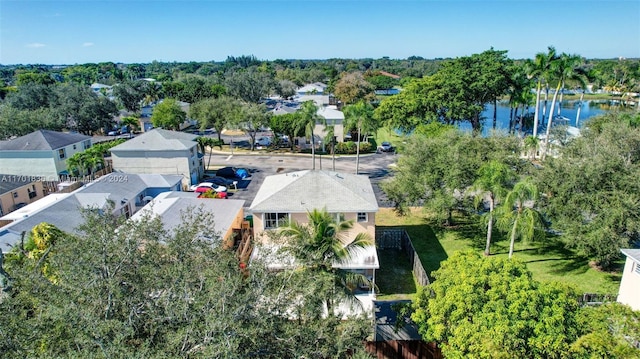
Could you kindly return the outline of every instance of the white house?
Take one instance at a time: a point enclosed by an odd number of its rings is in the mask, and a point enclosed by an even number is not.
[[[67,133],[45,130],[39,130],[14,139],[0,142],[0,169],[3,174],[36,177],[41,180],[52,181],[57,181],[60,174],[67,174],[67,159],[74,155],[87,149],[92,145],[91,137],[77,133]]]
[[[345,116],[343,112],[337,109],[337,106],[333,105],[329,105],[318,109],[317,114],[325,119],[326,126],[333,126],[334,130],[334,137],[335,135],[338,142],[344,142],[344,124]],[[319,134],[323,139],[326,135],[325,126],[324,124],[316,124],[314,131],[314,133]]]
[[[325,84],[320,82],[316,82],[314,83],[308,84],[297,89],[296,91],[297,95],[324,95],[325,91],[328,86]]]
[[[195,140],[198,136],[186,133],[159,129],[154,129],[112,148],[112,163],[114,171],[136,174],[172,174],[183,175],[183,188],[197,183],[204,172],[204,165]]]
[[[640,249],[621,249],[621,252],[626,256],[626,260],[620,285],[617,301],[623,304],[629,305],[632,309],[637,311],[640,310]]]

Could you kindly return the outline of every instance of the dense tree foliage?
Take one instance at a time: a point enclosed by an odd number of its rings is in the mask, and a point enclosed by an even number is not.
[[[329,278],[308,273],[302,276],[294,271],[268,272],[258,261],[250,267],[250,273],[241,269],[234,252],[223,249],[213,227],[214,218],[199,209],[193,208],[181,214],[181,224],[167,231],[157,218],[146,217],[136,221],[118,219],[102,211],[90,210],[85,213],[86,223],[80,227],[80,234],[57,237],[46,252],[46,261],[56,278],[49,278],[36,269],[44,262],[19,250],[7,255],[5,267],[12,278],[13,287],[0,302],[0,349],[6,357],[98,357],[158,358],[173,357],[206,358],[243,358],[252,357],[275,358],[343,358],[360,348],[370,326],[369,322],[355,319],[344,321],[338,316],[324,316],[316,303],[325,296],[320,290]]]
[[[383,184],[383,188],[391,201],[395,202],[396,208],[402,213],[407,206],[423,205],[433,213],[436,219],[443,223],[452,224],[454,210],[473,211],[473,206],[469,190],[479,177],[479,169],[484,163],[494,160],[518,167],[522,164],[517,156],[519,145],[518,140],[509,136],[473,137],[455,130],[451,130],[438,137],[427,137],[417,134],[410,137],[406,146],[412,149],[399,158],[393,179]]]
[[[153,126],[157,128],[161,128],[173,130],[177,130],[182,123],[185,122],[187,114],[182,109],[177,101],[171,98],[165,98],[162,102],[155,106],[151,119]]]
[[[506,51],[497,51],[492,49],[482,53],[443,62],[437,73],[426,78],[416,80],[407,85],[402,93],[383,100],[376,112],[379,118],[409,133],[420,124],[435,121],[446,123],[469,122],[475,132],[480,131],[482,124],[481,114],[486,104],[494,102],[499,97],[506,93],[511,75],[511,61],[506,56]]]
[[[241,102],[229,96],[222,96],[217,98],[210,98],[199,101],[191,105],[189,111],[189,116],[197,121],[200,129],[214,128],[217,133],[219,142],[221,139],[221,132],[229,125],[237,122],[240,112]]]
[[[581,137],[574,139],[561,149],[561,154],[556,158],[549,158],[545,161],[539,177],[548,215],[552,222],[552,226],[562,232],[562,238],[569,246],[578,250],[578,252],[606,266],[619,257],[619,248],[629,246],[632,241],[637,241],[640,234],[640,201],[638,197],[640,190],[640,184],[637,179],[640,174],[640,117],[635,114],[610,114],[589,122]]]
[[[575,290],[558,283],[537,282],[523,263],[517,260],[494,257],[484,257],[474,252],[458,252],[442,263],[440,269],[434,272],[435,279],[433,283],[421,289],[414,304],[415,311],[412,316],[425,340],[439,342],[445,357],[458,358],[466,357],[489,358],[589,358],[601,357],[614,358],[636,357],[640,351],[631,345],[638,337],[638,313],[632,313],[628,307],[613,304],[598,308],[582,307],[577,303]],[[605,345],[616,349],[605,353],[599,345],[600,340],[612,340]]]
[[[88,87],[75,84],[66,84],[55,88],[57,101],[54,106],[54,110],[65,122],[65,128],[88,135],[92,135],[96,132],[111,128],[114,122],[114,116],[118,113],[116,105],[104,96],[99,96],[92,92]]]

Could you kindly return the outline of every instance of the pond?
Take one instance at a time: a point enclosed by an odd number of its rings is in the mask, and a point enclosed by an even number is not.
[[[569,126],[581,127],[592,117],[607,113],[612,107],[609,101],[583,101],[581,104],[580,101],[562,101],[560,108],[560,115],[565,117],[570,120]],[[496,129],[507,131],[509,127],[509,121],[511,110],[507,102],[499,102],[497,108],[497,114]],[[485,118],[482,132],[484,136],[488,135],[493,128],[493,120],[494,106],[492,104],[486,106],[485,112],[484,110],[481,117]],[[459,128],[466,131],[471,131],[471,126],[469,122],[459,123]],[[578,109],[580,107],[580,117],[576,126],[576,120]],[[546,114],[548,114],[551,106],[551,101],[548,101]],[[535,106],[529,107],[529,113],[534,114]],[[557,115],[557,104],[554,111]],[[540,118],[542,118],[542,111],[540,111]]]

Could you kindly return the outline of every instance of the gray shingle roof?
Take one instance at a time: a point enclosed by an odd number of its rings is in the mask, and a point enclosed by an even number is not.
[[[163,129],[155,129],[138,136],[112,148],[111,152],[116,153],[119,151],[148,151],[177,150],[182,150],[189,149],[196,144],[195,140],[198,136],[182,132],[165,130]]]
[[[0,141],[0,151],[14,151],[37,150],[53,150],[62,148],[69,145],[89,139],[92,137],[77,133],[67,133],[45,130],[39,130],[11,140],[4,141]]]
[[[0,195],[4,194],[31,183],[37,179],[30,180],[28,176],[21,176],[0,174]]]
[[[630,258],[637,263],[639,263],[640,265],[640,249],[621,249],[621,252],[625,255]]]
[[[378,212],[377,201],[369,178],[365,176],[318,170],[307,170],[290,173],[280,174],[266,177],[255,198],[251,205],[250,209],[255,212],[272,212],[305,213],[314,209],[326,208],[330,213]]]
[[[43,222],[51,223],[63,231],[71,233],[77,233],[77,227],[84,223],[84,219],[81,213],[81,208],[103,208],[107,200],[113,201],[117,208],[123,199],[135,201],[137,195],[149,188],[170,188],[180,184],[183,177],[179,175],[161,175],[149,174],[141,175],[117,173],[113,173],[102,177],[98,180],[78,189],[69,196],[62,199],[39,211],[32,214],[28,217],[12,223],[2,228],[14,234],[6,233],[0,236],[0,250],[5,251],[15,243],[15,234],[24,231],[29,231],[35,226]]]

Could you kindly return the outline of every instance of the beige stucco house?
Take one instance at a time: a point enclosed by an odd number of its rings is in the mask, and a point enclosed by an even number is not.
[[[39,130],[12,140],[0,141],[0,172],[11,175],[37,177],[38,180],[47,181],[57,181],[60,175],[67,174],[67,159],[74,155],[87,149],[92,145],[91,137],[77,133],[67,133],[45,130]]]
[[[44,190],[43,181],[35,180],[29,176],[24,176],[0,174],[0,217],[1,217],[39,199],[44,197]]]
[[[623,304],[629,305],[634,310],[640,310],[640,249],[621,249],[621,252],[626,256],[626,260],[620,285],[617,301]]]
[[[288,221],[295,221],[302,224],[308,222],[308,213],[316,209],[326,209],[328,213],[336,215],[336,219],[353,221],[353,226],[345,235],[345,244],[349,243],[358,233],[367,233],[373,241],[375,237],[375,216],[379,208],[370,180],[366,176],[319,170],[305,170],[266,177],[248,211],[252,214],[255,237],[258,244],[252,254],[252,260],[259,259],[267,261],[267,266],[275,270],[296,266],[291,258],[272,256],[278,245],[271,242],[269,234]],[[363,306],[359,308],[352,307],[347,303],[340,303],[342,313],[370,313],[375,297],[375,271],[380,267],[375,243],[356,252],[350,260],[332,264],[334,267],[343,269],[364,275],[372,282],[372,286],[362,286],[356,290],[355,296]]]
[[[268,231],[274,230],[287,221],[294,221],[305,224],[308,220],[307,214],[315,209],[323,209],[341,219],[353,221],[353,226],[346,234],[346,238],[353,239],[358,233],[367,233],[371,238],[375,238],[375,216],[379,208],[369,178],[365,176],[319,170],[306,170],[289,173],[279,174],[266,177],[249,209],[253,217],[254,232],[257,240],[264,243],[268,241]],[[374,244],[350,263],[343,263],[338,267],[353,269],[373,278],[375,269],[380,268]]]
[[[136,174],[175,174],[183,176],[183,188],[196,184],[204,172],[202,157],[198,150],[196,139],[196,135],[180,132],[161,129],[154,129],[112,148],[111,152],[112,163],[114,171]]]

